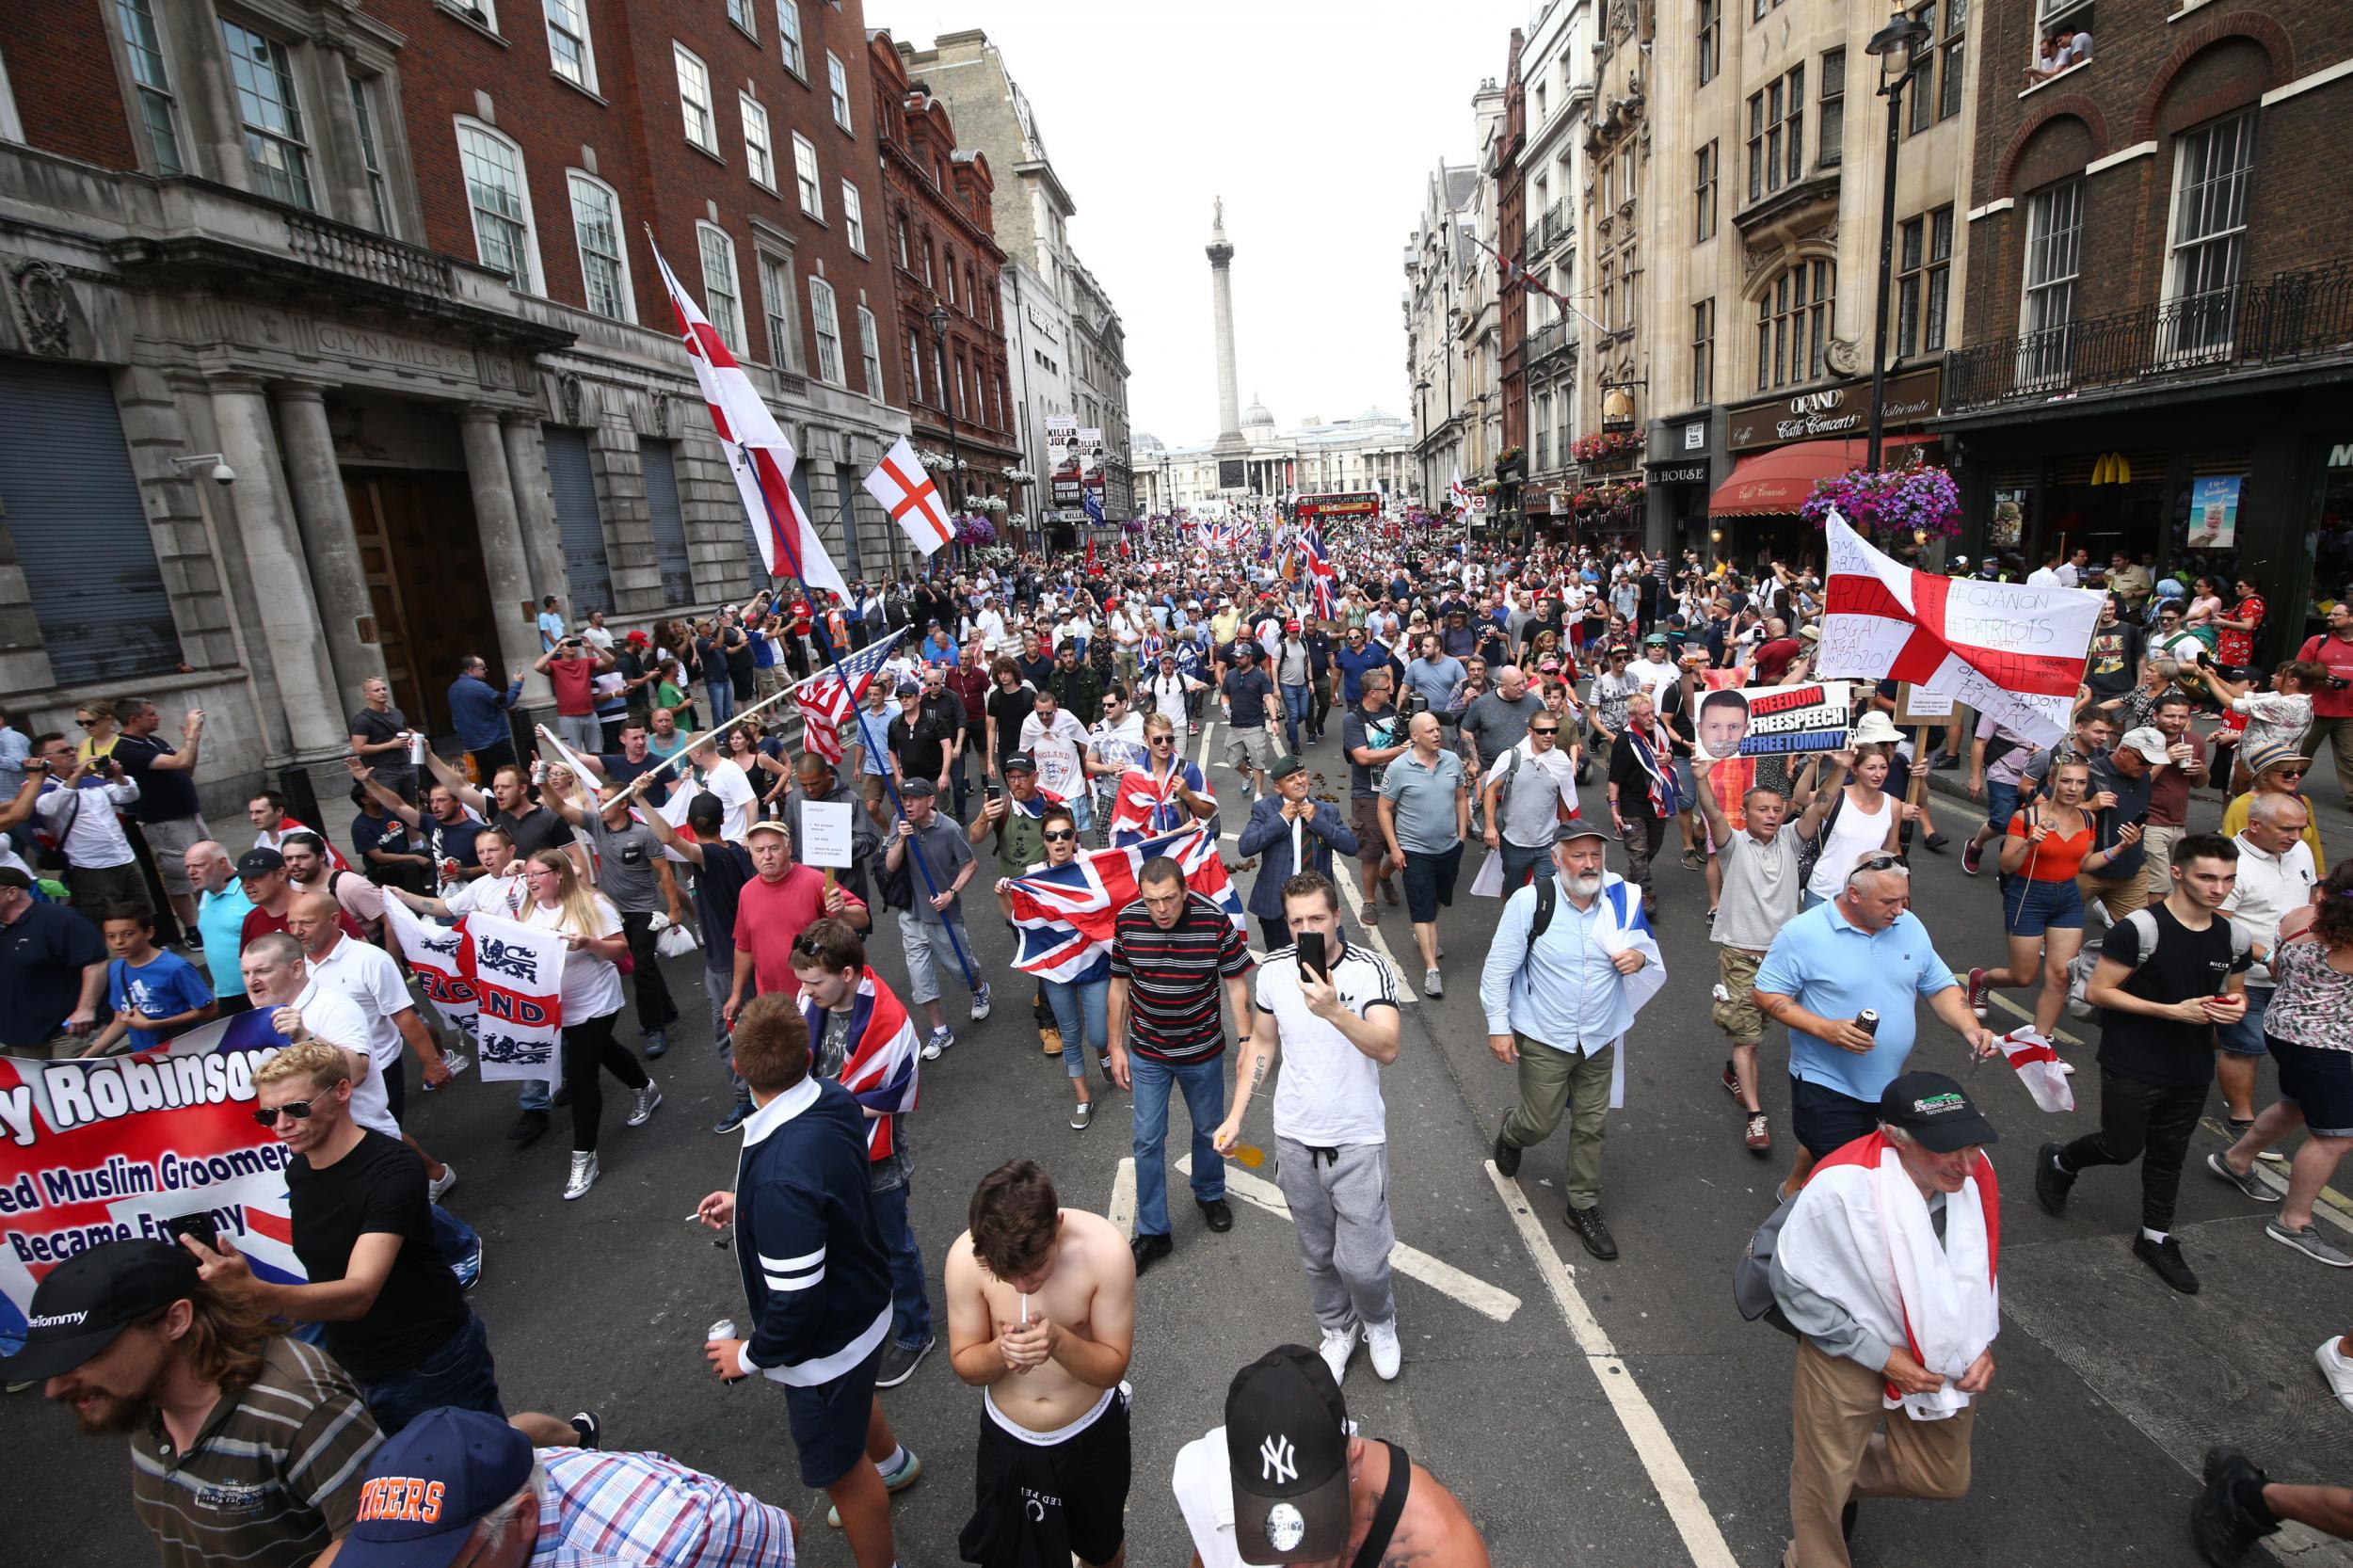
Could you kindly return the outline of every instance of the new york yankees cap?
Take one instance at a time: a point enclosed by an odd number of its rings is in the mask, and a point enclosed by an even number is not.
[[[1286,1343],[1236,1373],[1225,1402],[1225,1432],[1233,1497],[1236,1549],[1244,1563],[1272,1564],[1333,1559],[1344,1552],[1351,1528],[1347,1457],[1350,1431],[1344,1400],[1326,1364],[1315,1351]]]

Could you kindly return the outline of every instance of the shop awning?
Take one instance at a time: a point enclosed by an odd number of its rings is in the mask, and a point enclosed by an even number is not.
[[[1731,476],[1711,494],[1708,511],[1714,517],[1794,516],[1818,481],[1841,474],[1867,461],[1868,440],[1857,440],[1799,441],[1737,459]],[[1926,435],[1889,435],[1881,441],[1884,452],[1932,441],[1938,438]]]

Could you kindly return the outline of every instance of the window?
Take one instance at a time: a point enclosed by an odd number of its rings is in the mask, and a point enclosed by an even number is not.
[[[390,236],[393,232],[387,187],[375,132],[365,82],[358,76],[348,76],[346,80],[352,104],[362,164],[366,176],[376,230]]]
[[[592,46],[585,10],[585,0],[543,0],[552,68],[556,74],[590,91],[596,91],[597,84]]]
[[[957,300],[956,279],[957,275],[956,266],[952,248],[943,248],[942,268],[947,304],[953,306]]]
[[[813,329],[818,352],[817,375],[821,380],[837,386],[844,384],[841,345],[834,290],[825,280],[812,276],[808,282]]]
[[[861,256],[867,255],[867,241],[862,212],[862,198],[856,185],[845,178],[840,185],[845,232],[852,249]]]
[[[301,116],[284,44],[232,22],[223,21],[222,28],[244,130],[245,152],[254,190],[263,197],[315,211]]]
[[[1695,303],[1692,307],[1692,366],[1689,401],[1695,407],[1707,405],[1713,401],[1715,303],[1712,298]]]
[[[1801,65],[1749,98],[1748,199],[1753,202],[1800,178],[1803,168],[1803,136],[1804,68]]]
[[[936,287],[935,276],[936,251],[932,242],[927,236],[922,247],[924,282],[927,287]]]
[[[980,314],[980,304],[976,281],[975,267],[968,261],[964,267],[965,286],[965,301],[968,313]]]
[[[1944,74],[1938,112],[1939,120],[1957,117],[1962,110],[1963,73],[1968,0],[1945,0],[1944,40],[1941,45]]]
[[[910,376],[909,390],[910,405],[919,404],[923,400],[921,357],[914,332],[910,331],[906,338]]]
[[[1827,168],[1839,166],[1843,158],[1843,124],[1846,50],[1836,49],[1825,53],[1821,58],[1817,167]]]
[[[1954,228],[1953,209],[1948,206],[1902,223],[1900,234],[1897,317],[1897,358],[1908,358],[1919,352],[1942,350],[1945,346],[1949,271]]]
[[[117,0],[117,13],[123,36],[141,118],[157,171],[168,176],[185,172],[176,123],[176,108],[164,59],[163,47],[150,0]]]
[[[911,269],[909,244],[909,228],[906,215],[903,212],[898,215],[895,222],[897,259],[900,267]]]
[[[1705,87],[1714,79],[1721,70],[1721,0],[1700,0],[1697,40],[1697,70],[1698,85]]]
[[[1541,126],[1546,118],[1546,89],[1545,84],[1540,81],[1534,87],[1532,104],[1534,123]]]
[[[1713,237],[1718,226],[1717,196],[1720,171],[1719,164],[1720,156],[1719,142],[1712,140],[1698,151],[1695,156],[1695,242],[1704,242]]]
[[[859,305],[856,312],[859,332],[859,345],[865,392],[872,400],[882,401],[885,397],[876,318],[865,305]]]
[[[773,191],[776,187],[774,162],[768,115],[764,107],[746,93],[738,95],[746,152],[747,172],[756,183]]]
[[[475,121],[460,120],[456,131],[480,264],[507,274],[514,287],[528,292],[538,292],[535,245],[521,154],[516,144]]]
[[[2064,376],[2071,360],[2070,343],[2076,280],[2079,269],[2085,181],[2080,175],[2032,194],[2028,202],[2021,319],[2021,376],[2031,380],[2053,380]]]
[[[717,129],[711,95],[709,72],[703,61],[683,46],[673,44],[679,95],[685,137],[692,143],[715,155],[719,151]]]
[[[784,65],[792,74],[807,79],[802,40],[802,25],[798,0],[776,0],[776,15]]]
[[[584,287],[584,302],[589,311],[617,320],[634,320],[617,200],[609,185],[577,169],[568,174],[568,187]]]
[[[798,132],[793,132],[792,140],[800,208],[808,216],[822,220],[824,216],[820,180],[816,151],[812,143]]]
[[[967,381],[967,363],[963,355],[959,352],[954,360],[953,397],[955,417],[961,420],[966,417],[967,409],[966,385]]]
[[[2165,348],[2173,354],[2227,347],[2234,328],[2235,289],[2243,272],[2248,202],[2256,120],[2251,111],[2211,123],[2178,136],[2166,292],[2170,319]]]
[[[794,298],[790,264],[782,259],[763,253],[757,258],[771,364],[780,369],[796,369],[799,356],[799,336],[794,316]]]
[[[1835,264],[1827,259],[1805,259],[1784,270],[1758,301],[1757,391],[1761,392],[1818,378],[1823,374],[1823,357],[1832,330],[1835,288]]]
[[[852,130],[851,104],[847,74],[842,61],[829,50],[827,56],[827,78],[832,115],[837,126],[845,131]]]
[[[730,21],[748,35],[757,39],[757,21],[752,0],[727,0],[727,12]]]
[[[725,344],[740,356],[744,352],[744,317],[732,239],[725,231],[708,222],[696,223],[704,291],[702,302],[705,313]]]
[[[8,74],[5,55],[0,55],[0,141],[24,142],[24,132]]]
[[[1935,123],[1937,100],[1937,52],[1933,46],[1923,48],[1917,57],[1908,88],[1909,94],[1908,133],[1916,134]],[[1928,39],[1935,39],[1938,19],[1936,0],[1930,0],[1917,18],[1928,30]]]

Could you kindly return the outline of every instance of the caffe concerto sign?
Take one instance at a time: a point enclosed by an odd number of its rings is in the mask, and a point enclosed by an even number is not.
[[[1790,395],[1735,408],[1727,412],[1727,446],[1737,454],[1812,440],[1845,440],[1862,437],[1867,432],[1872,396],[1868,378],[1817,387]],[[1938,412],[1942,370],[1930,367],[1889,378],[1884,385],[1884,426],[1890,430],[1919,424]]]

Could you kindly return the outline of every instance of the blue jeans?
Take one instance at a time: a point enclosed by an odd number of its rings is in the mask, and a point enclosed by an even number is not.
[[[1090,1048],[1099,1054],[1107,1048],[1107,1005],[1109,975],[1084,984],[1043,981],[1043,988],[1053,1012],[1063,1042],[1062,1057],[1068,1077],[1075,1080],[1084,1078],[1088,1069],[1086,1053]]]
[[[1196,1202],[1206,1204],[1225,1197],[1225,1166],[1210,1136],[1225,1115],[1225,1088],[1222,1058],[1187,1064],[1172,1064],[1131,1054],[1133,1140],[1137,1184],[1136,1236],[1167,1235],[1170,1230],[1163,1154],[1172,1083],[1181,1089],[1192,1124],[1192,1187]]]
[[[361,1397],[382,1433],[392,1434],[427,1411],[445,1406],[477,1410],[504,1419],[506,1414],[499,1399],[494,1368],[483,1321],[470,1311],[466,1325],[421,1360],[414,1368],[380,1381],[357,1380]]]
[[[881,1238],[888,1255],[894,1304],[894,1338],[903,1348],[916,1349],[932,1338],[932,1324],[921,1256],[908,1220],[909,1186],[904,1185],[872,1193],[872,1203]]]
[[[1286,685],[1279,688],[1285,709],[1284,725],[1289,748],[1295,756],[1300,748],[1300,727],[1308,717],[1311,709],[1312,688],[1307,685]]]
[[[732,1068],[731,1039],[725,1021],[725,1005],[732,984],[731,971],[707,968],[705,973],[705,984],[715,1053],[722,1067],[727,1074],[734,1096],[739,1102],[750,1099],[748,1088]]]
[[[731,679],[725,678],[715,680],[706,680],[704,684],[712,705],[712,723],[713,727],[723,724],[734,715],[735,708]]]
[[[436,1203],[429,1207],[434,1242],[443,1258],[454,1270],[475,1253],[480,1246],[479,1237],[472,1227]]]

